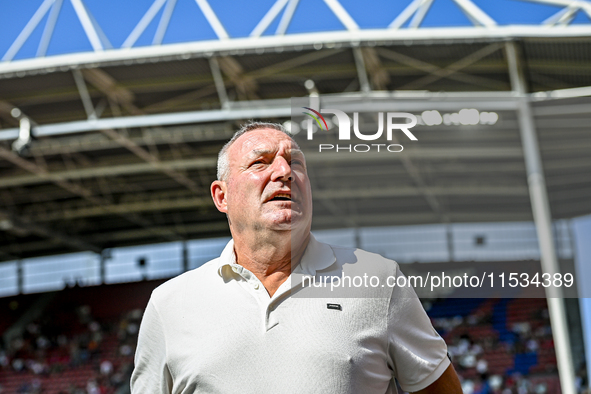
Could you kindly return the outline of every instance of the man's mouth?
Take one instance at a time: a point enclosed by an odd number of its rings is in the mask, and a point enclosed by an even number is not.
[[[276,195],[269,201],[292,201],[291,195],[284,193],[280,193]]]

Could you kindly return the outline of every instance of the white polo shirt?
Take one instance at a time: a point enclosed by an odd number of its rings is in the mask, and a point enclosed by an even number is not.
[[[434,329],[413,290],[399,287],[364,287],[352,297],[332,295],[327,289],[318,294],[310,285],[302,286],[301,275],[310,275],[315,277],[366,274],[383,278],[402,275],[396,262],[362,250],[332,246],[318,242],[312,237],[300,264],[271,298],[254,274],[236,263],[232,240],[228,243],[220,257],[165,283],[154,290],[143,317],[140,329],[131,384],[132,394],[171,393],[276,394],[280,393],[365,394],[396,393],[394,376],[403,389],[412,392],[425,388],[439,378],[449,365],[446,345]]]

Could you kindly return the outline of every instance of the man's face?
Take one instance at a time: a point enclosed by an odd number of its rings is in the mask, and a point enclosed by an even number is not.
[[[292,230],[307,234],[311,226],[312,206],[311,190],[306,168],[305,158],[295,143],[284,133],[271,129],[260,129],[246,133],[236,140],[228,151],[229,167],[230,171],[226,184],[227,211],[233,230],[238,232],[251,231],[258,232],[266,230]]]

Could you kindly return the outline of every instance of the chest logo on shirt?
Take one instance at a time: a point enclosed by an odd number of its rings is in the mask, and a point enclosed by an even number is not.
[[[327,309],[339,310],[340,311],[342,310],[342,306],[340,304],[332,303],[328,303],[327,305]]]

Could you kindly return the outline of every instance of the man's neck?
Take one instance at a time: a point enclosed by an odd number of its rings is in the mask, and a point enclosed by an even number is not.
[[[300,261],[308,244],[310,236],[309,233],[301,237],[293,237],[287,233],[287,236],[277,237],[271,240],[267,239],[264,243],[259,240],[248,240],[241,237],[234,237],[234,249],[237,263],[252,272],[261,282],[271,297],[276,291],[287,279]]]

